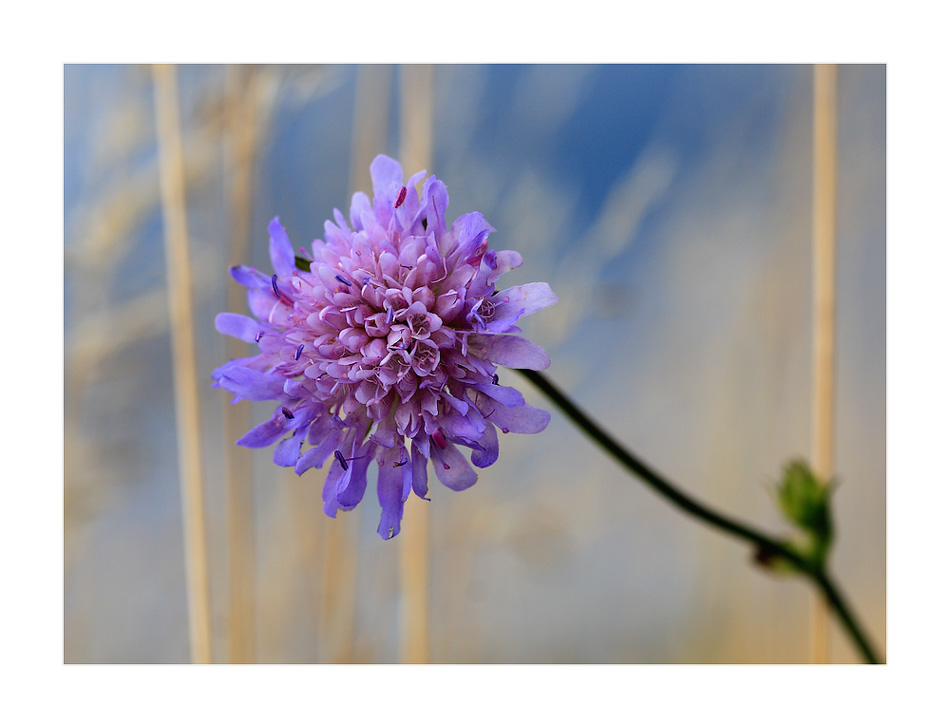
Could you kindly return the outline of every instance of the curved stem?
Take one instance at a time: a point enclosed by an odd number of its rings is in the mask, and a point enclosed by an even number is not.
[[[839,591],[829,575],[823,570],[805,572],[823,592],[829,605],[837,615],[843,626],[858,648],[867,663],[874,664],[879,664],[881,660],[856,620],[845,600],[844,595]]]
[[[516,369],[528,379],[598,444],[630,471],[641,478],[648,486],[686,512],[705,523],[755,545],[759,555],[768,558],[779,557],[792,565],[816,584],[867,662],[877,664],[880,660],[837,587],[821,566],[810,563],[779,541],[740,521],[715,511],[683,492],[630,452],[593,421],[541,373],[532,370]]]

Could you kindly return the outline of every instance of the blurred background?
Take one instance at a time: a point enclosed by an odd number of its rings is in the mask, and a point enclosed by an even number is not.
[[[545,434],[505,436],[500,458],[469,491],[454,493],[436,484],[422,514],[410,511],[399,538],[385,543],[375,534],[380,511],[371,488],[359,508],[332,521],[321,513],[322,471],[298,476],[271,463],[271,449],[248,452],[232,442],[271,411],[209,387],[212,369],[247,350],[214,331],[215,313],[247,309],[227,267],[243,261],[269,272],[266,223],[277,214],[296,247],[323,236],[323,221],[369,183],[368,164],[380,151],[399,158],[409,174],[416,159],[449,186],[449,219],[479,209],[493,225],[492,248],[519,250],[526,262],[501,283],[550,282],[561,303],[527,318],[524,332],[552,356],[548,376],[631,449],[698,498],[776,533],[785,532],[769,491],[787,459],[810,454],[812,426],[812,66],[539,66],[185,66],[176,68],[196,344],[200,466],[205,502],[211,657],[216,662],[398,662],[405,657],[408,530],[428,535],[415,575],[425,583],[427,659],[432,662],[523,663],[808,662],[813,596],[803,581],[778,578],[752,565],[750,549],[681,515],[610,461],[555,410]],[[65,66],[65,662],[189,662],[188,608],[153,71],[139,66]],[[836,423],[836,535],[831,568],[878,648],[885,644],[885,67],[841,66],[838,70],[838,226]],[[830,626],[827,658],[835,663],[860,660],[834,623]],[[530,384],[512,372],[502,377],[536,405],[552,409]]]

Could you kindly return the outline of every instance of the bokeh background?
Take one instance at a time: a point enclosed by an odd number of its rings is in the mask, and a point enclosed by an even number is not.
[[[334,206],[347,211],[353,190],[368,189],[368,163],[379,151],[403,159],[421,144],[450,193],[450,219],[477,208],[496,228],[491,247],[520,251],[526,263],[502,282],[549,281],[561,303],[526,319],[525,331],[553,358],[548,375],[628,446],[695,496],[775,532],[784,530],[768,490],[789,457],[809,454],[811,433],[811,334],[812,68],[808,66],[186,66],[177,68],[191,253],[215,661],[233,659],[234,542],[229,534],[229,498],[238,479],[250,495],[252,521],[240,541],[249,593],[242,655],[257,662],[399,662],[406,601],[397,541],[383,543],[375,533],[379,510],[371,488],[359,508],[332,521],[321,513],[322,472],[295,475],[270,463],[270,450],[247,452],[233,445],[227,422],[264,420],[269,408],[246,402],[228,412],[228,395],[210,387],[210,371],[236,353],[212,325],[217,311],[243,309],[227,268],[242,261],[268,270],[266,224],[278,214],[296,246],[320,237]],[[545,434],[505,436],[499,460],[462,494],[435,486],[428,510],[428,657],[432,662],[529,663],[807,662],[813,599],[803,581],[780,579],[752,566],[749,549],[684,517],[628,476],[556,412]],[[140,66],[65,66],[65,662],[183,662],[189,659],[185,566],[152,71]],[[840,66],[838,76],[839,141],[837,371],[837,533],[832,568],[877,646],[885,644],[885,67]],[[834,624],[828,649],[832,662],[859,661]],[[531,385],[508,373],[533,405],[547,406]]]

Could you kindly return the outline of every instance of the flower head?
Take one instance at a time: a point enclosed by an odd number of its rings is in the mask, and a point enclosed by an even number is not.
[[[518,335],[517,320],[557,301],[547,283],[532,283],[496,291],[496,280],[523,262],[518,252],[487,249],[492,228],[478,211],[469,213],[446,225],[448,195],[444,184],[433,176],[424,180],[421,199],[415,187],[427,174],[419,171],[404,184],[400,164],[381,154],[371,164],[374,200],[359,192],[352,197],[349,226],[339,209],[325,225],[325,239],[313,241],[313,259],[297,256],[277,217],[270,224],[270,255],[275,273],[269,276],[245,265],[231,268],[233,279],[247,287],[252,318],[229,312],[216,316],[217,331],[258,345],[258,355],[229,362],[214,372],[214,383],[241,399],[278,401],[273,416],[247,433],[237,444],[253,448],[276,444],[273,461],[300,474],[330,462],[322,495],[326,515],[354,508],[364,496],[370,462],[378,463],[377,492],[382,511],[378,533],[385,539],[398,534],[404,505],[411,492],[426,499],[429,459],[439,480],[454,491],[468,488],[478,480],[462,449],[471,450],[471,464],[484,469],[498,459],[498,431],[536,434],[546,427],[551,415],[528,404],[516,389],[498,384],[497,365],[540,370],[551,364],[542,348]]]

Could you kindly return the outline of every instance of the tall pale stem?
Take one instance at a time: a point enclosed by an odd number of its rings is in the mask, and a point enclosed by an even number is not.
[[[224,415],[226,444],[225,470],[227,503],[227,539],[229,564],[228,629],[229,659],[230,663],[253,663],[255,659],[255,589],[256,579],[253,486],[251,477],[252,463],[250,450],[233,444],[250,429],[248,402],[242,402],[232,406],[225,401]],[[255,95],[249,92],[255,73],[253,67],[233,66],[228,69],[227,83],[228,117],[227,151],[231,169],[229,196],[229,263],[236,264],[249,259],[252,200],[253,167],[257,137],[257,112]],[[227,311],[241,311],[246,305],[244,288],[232,283],[227,290]],[[227,337],[227,359],[235,359],[248,355],[247,344],[235,338]]]
[[[813,167],[813,400],[812,463],[817,477],[828,481],[834,474],[834,444],[835,300],[837,174],[837,106],[836,102],[837,70],[834,65],[816,65],[814,70]],[[828,608],[824,599],[817,595],[813,602],[811,628],[811,658],[814,663],[828,662]]]
[[[191,656],[193,663],[210,663],[212,658],[209,570],[200,448],[201,433],[193,324],[194,312],[185,202],[184,166],[179,116],[177,80],[174,66],[153,66],[161,195],[164,226],[169,308],[182,509],[183,518]]]

